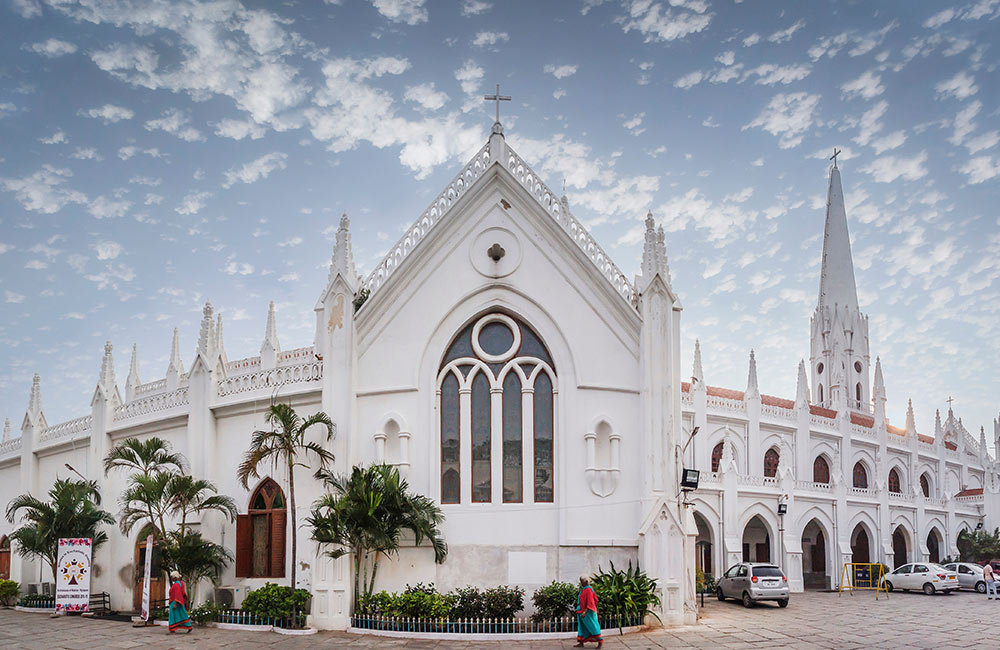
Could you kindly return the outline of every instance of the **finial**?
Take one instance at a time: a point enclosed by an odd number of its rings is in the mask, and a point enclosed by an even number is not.
[[[646,229],[648,231],[653,231],[655,228],[655,220],[653,216],[651,211],[648,211],[645,221]]]

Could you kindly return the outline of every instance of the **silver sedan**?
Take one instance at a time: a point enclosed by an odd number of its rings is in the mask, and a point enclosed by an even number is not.
[[[984,579],[983,570],[981,566],[971,563],[963,562],[944,564],[944,568],[957,573],[958,580],[961,588],[973,589],[979,593],[986,593],[986,583]]]

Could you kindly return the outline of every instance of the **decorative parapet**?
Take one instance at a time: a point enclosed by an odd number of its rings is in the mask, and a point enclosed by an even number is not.
[[[17,437],[0,443],[0,456],[2,456],[20,451],[22,444],[22,437]]]
[[[139,397],[153,393],[165,391],[167,388],[167,383],[166,378],[154,381],[145,384],[141,384],[135,387],[135,396]]]
[[[219,382],[218,389],[218,396],[220,397],[267,388],[275,388],[286,385],[309,382],[317,382],[322,379],[322,363],[317,360],[313,360],[306,363],[253,372],[228,378]]]
[[[836,418],[829,418],[813,413],[809,415],[811,424],[830,429],[838,429],[838,424]]]
[[[753,487],[779,487],[779,479],[775,477],[744,475],[738,475],[737,485]]]
[[[699,485],[720,485],[722,481],[719,472],[702,472],[700,478]]]
[[[952,458],[956,459],[960,456],[959,455],[957,450],[947,449],[946,447],[945,453],[948,458]]]
[[[872,427],[866,427],[856,424],[851,424],[851,430],[852,434],[865,438],[876,439],[876,430]]]
[[[681,391],[681,403],[685,405],[693,406],[694,402],[693,391]]]
[[[592,261],[600,272],[612,285],[619,294],[635,308],[638,303],[638,296],[634,286],[600,246],[585,227],[581,224],[557,198],[555,194],[544,184],[538,176],[512,149],[508,147],[506,165],[507,169],[563,229]]]
[[[775,419],[792,420],[796,420],[796,410],[769,404],[762,404],[760,412],[762,417],[770,417]]]
[[[795,480],[795,488],[807,491],[830,493],[832,490],[831,484],[827,483],[813,482],[811,481]]]
[[[148,414],[157,412],[188,404],[189,402],[188,390],[186,386],[170,392],[155,394],[129,402],[116,408],[113,415],[113,421],[117,422]]]
[[[363,282],[362,287],[372,294],[383,285],[390,275],[397,269],[404,259],[443,217],[473,183],[486,171],[490,163],[489,143],[487,142],[472,159],[434,200],[421,216],[406,232]]]
[[[983,495],[976,495],[960,496],[954,497],[954,500],[958,502],[975,503],[983,503]]]
[[[53,440],[72,436],[76,434],[88,431],[92,428],[92,415],[88,415],[58,424],[49,427],[42,432],[38,439],[39,443],[45,443]]]
[[[712,395],[708,395],[706,399],[706,407],[720,410],[724,410],[742,414],[745,413],[745,403],[741,400]]]
[[[855,496],[869,498],[874,498],[877,496],[875,490],[867,488],[850,487],[850,495]]]
[[[245,373],[259,368],[261,364],[261,360],[259,356],[228,362],[226,369],[229,374],[240,373]]]
[[[890,501],[914,502],[914,498],[913,494],[892,492],[887,493]]]
[[[281,352],[278,356],[277,365],[294,365],[309,360],[314,360],[315,358],[313,346],[308,346]]]

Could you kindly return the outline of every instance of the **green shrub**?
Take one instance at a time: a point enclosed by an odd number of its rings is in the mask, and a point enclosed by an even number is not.
[[[612,562],[610,572],[605,572],[599,568],[590,581],[598,597],[598,610],[601,617],[619,617],[629,621],[643,618],[647,614],[655,615],[654,608],[660,604],[660,599],[656,594],[656,580],[648,577],[638,566],[634,570],[630,560],[627,571],[616,570]]]
[[[515,614],[523,608],[524,596],[524,590],[517,586],[512,587],[506,586],[498,586],[483,591],[484,614],[485,618],[497,618],[502,619],[513,618]]]
[[[10,606],[15,603],[19,594],[19,584],[12,580],[0,580],[0,605],[6,606]]]
[[[714,593],[717,585],[715,580],[712,574],[706,573],[701,569],[697,567],[696,572],[696,593]]]
[[[168,609],[164,607],[160,607],[151,611],[150,616],[150,621],[159,620],[167,620],[169,617]]]
[[[576,608],[579,591],[579,587],[569,583],[553,581],[552,583],[535,591],[531,599],[537,612],[531,616],[535,622],[553,620],[573,615]]]
[[[192,620],[199,625],[204,625],[209,622],[219,621],[221,612],[228,608],[210,601],[189,610],[189,615]]]
[[[282,586],[272,583],[266,583],[263,587],[249,592],[243,602],[241,607],[243,611],[251,613],[263,618],[271,618],[282,619],[292,617],[293,606],[302,617],[308,613],[307,605],[311,597],[310,593],[303,589],[293,590],[287,586]]]
[[[454,605],[451,615],[453,619],[468,619],[483,618],[485,615],[485,602],[483,593],[477,587],[467,586],[469,587],[459,588],[452,591],[450,595],[454,598]]]

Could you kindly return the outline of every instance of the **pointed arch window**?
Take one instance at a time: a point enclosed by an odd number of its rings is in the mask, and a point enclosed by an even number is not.
[[[929,481],[926,474],[920,475],[920,484],[921,490],[924,496],[928,498],[930,497],[930,488]]]
[[[764,455],[764,477],[775,477],[779,462],[779,454],[777,450],[771,447]]]
[[[813,472],[813,482],[815,483],[830,484],[830,471],[829,464],[823,456],[817,456],[814,461]]]
[[[457,334],[446,351],[438,375],[438,400],[440,429],[441,503],[551,503],[554,499],[554,452],[556,371],[548,350],[536,333],[522,321],[505,313],[493,312],[475,319]]]
[[[868,489],[868,478],[865,466],[860,461],[855,464],[853,471],[853,487],[861,489]]]
[[[894,467],[889,473],[888,478],[888,490],[892,493],[901,493],[901,483],[899,473]]]
[[[818,394],[819,400],[818,400],[821,405],[824,403],[824,396],[823,387],[821,383],[818,387]]]
[[[0,540],[0,579],[10,579],[11,550],[9,537],[3,536]]]
[[[718,472],[723,454],[724,446],[724,442],[719,442],[713,449],[711,457],[711,472]]]
[[[238,516],[236,529],[236,577],[254,577],[279,578],[285,576],[285,552],[287,509],[283,492],[275,481],[269,478],[261,483],[250,497],[247,514]]]
[[[859,408],[862,401],[862,386],[860,382],[856,384],[856,400],[859,404]]]

